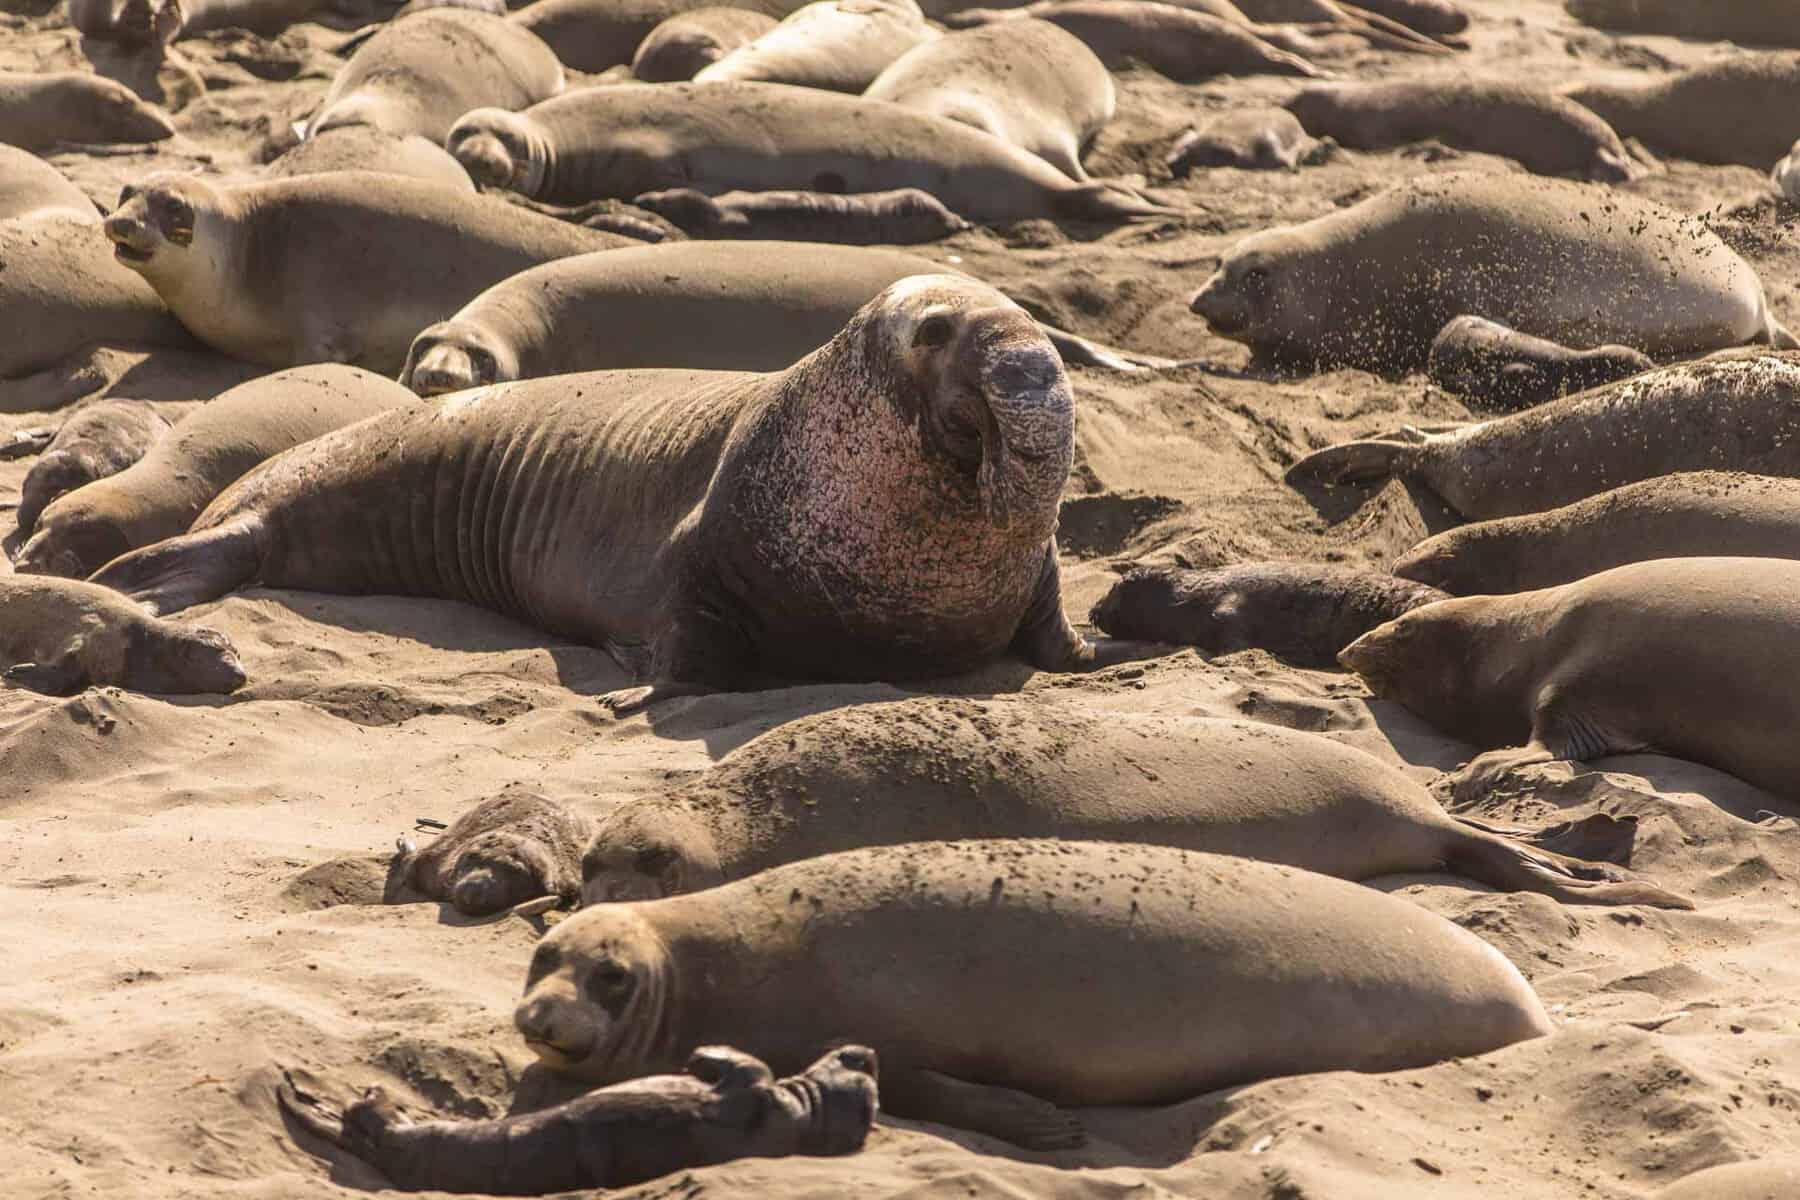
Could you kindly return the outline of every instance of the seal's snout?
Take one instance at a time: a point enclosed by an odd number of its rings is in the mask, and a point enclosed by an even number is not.
[[[1026,398],[1045,394],[1061,382],[1063,373],[1060,359],[1052,348],[1034,346],[1009,350],[998,356],[989,366],[986,382],[990,391],[1009,398]]]
[[[565,1072],[589,1056],[596,1041],[592,1029],[573,1028],[568,1020],[569,1003],[558,997],[536,991],[527,995],[515,1010],[514,1025],[529,1047],[548,1068]]]
[[[105,234],[115,245],[115,257],[128,264],[146,262],[153,256],[157,239],[142,220],[124,213],[114,213],[105,220],[103,227]]]
[[[1390,622],[1362,635],[1339,652],[1338,661],[1343,667],[1359,675],[1375,693],[1381,694],[1382,665],[1387,658],[1386,651],[1394,635],[1394,624]]]
[[[515,171],[513,156],[499,137],[491,132],[479,132],[456,140],[452,147],[452,153],[474,182],[483,187],[506,188],[513,182]]]
[[[1244,330],[1249,322],[1249,310],[1233,292],[1221,271],[1213,275],[1191,300],[1189,309],[1202,317],[1215,332],[1223,336],[1231,336]]]
[[[426,349],[417,359],[404,383],[420,395],[428,397],[485,385],[495,382],[494,362],[491,356],[472,353],[469,348],[446,341],[440,341]]]

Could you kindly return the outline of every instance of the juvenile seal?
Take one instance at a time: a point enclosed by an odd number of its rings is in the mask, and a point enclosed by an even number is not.
[[[1073,451],[1073,401],[1054,348],[1025,313],[988,286],[946,275],[905,279],[864,307],[830,343],[780,374],[639,370],[552,377],[457,394],[421,407],[382,415],[293,449],[248,474],[211,505],[188,534],[118,558],[94,577],[170,612],[260,580],[268,586],[443,596],[482,605],[613,652],[629,670],[647,663],[656,686],[615,694],[608,703],[623,712],[680,692],[751,686],[761,679],[869,679],[949,675],[1011,651],[1045,670],[1086,669],[1100,657],[1063,617],[1053,531]]]
[[[1422,80],[1322,84],[1305,87],[1286,106],[1314,137],[1330,137],[1342,145],[1356,150],[1379,150],[1432,138],[1464,150],[1508,157],[1540,175],[1568,175],[1605,182],[1625,182],[1643,173],[1610,126],[1585,106],[1535,85],[1497,80],[1434,79]]]
[[[175,131],[167,116],[154,106],[143,102],[123,84],[88,73],[75,71],[40,74],[0,71],[0,142],[30,151],[48,149],[61,143],[138,143],[159,141],[171,137]]]
[[[30,152],[0,143],[0,220],[53,216],[97,224],[100,215],[92,201],[76,186],[50,165]]]
[[[1711,0],[1701,5],[1682,0],[1567,0],[1565,6],[1570,15],[1588,25],[1635,34],[1656,34],[1716,41],[1782,46],[1800,46],[1800,28],[1796,28],[1794,8],[1783,0]]]
[[[1120,714],[1098,718],[1044,705],[938,699],[916,699],[833,710],[788,723],[740,747],[693,783],[666,797],[628,802],[601,818],[581,860],[586,904],[657,898],[711,887],[789,862],[867,846],[960,839],[1047,837],[1168,846],[1275,862],[1346,879],[1445,869],[1503,889],[1539,891],[1575,903],[1649,903],[1688,908],[1687,901],[1607,868],[1549,853],[1448,815],[1425,789],[1360,751],[1316,735],[1252,722]]]
[[[1457,594],[1501,594],[1557,586],[1623,564],[1662,558],[1711,557],[1800,558],[1800,480],[1729,472],[1699,471],[1660,476],[1605,492],[1557,509],[1461,526],[1423,541],[1394,563],[1394,574]]]
[[[264,174],[270,178],[288,178],[334,171],[371,171],[404,176],[440,184],[464,192],[474,192],[474,185],[459,163],[438,144],[415,135],[396,136],[374,126],[338,126],[302,141],[267,164]]]
[[[528,31],[499,16],[457,8],[432,8],[385,25],[354,53],[338,73],[306,132],[309,137],[343,126],[370,126],[401,137],[415,135],[440,145],[461,114],[480,108],[521,109],[560,93],[565,83],[563,67],[549,47]]]
[[[21,484],[17,521],[20,533],[29,534],[46,505],[66,493],[126,469],[141,458],[170,428],[170,424],[148,403],[128,400],[105,400],[83,406],[62,425]]]
[[[636,197],[632,203],[665,218],[693,238],[717,239],[784,240],[862,245],[906,245],[939,240],[972,227],[935,197],[916,188],[852,195],[803,191],[735,191],[709,196],[693,189],[680,188],[648,193]]]
[[[1585,760],[1621,753],[1662,753],[1715,767],[1782,795],[1800,791],[1800,748],[1789,734],[1800,717],[1800,702],[1791,686],[1800,631],[1800,562],[1783,559],[1709,557],[1653,560],[1621,566],[1557,587],[1500,596],[1459,597],[1423,607],[1371,632],[1345,649],[1340,660],[1383,698],[1395,700],[1441,730],[1482,747],[1503,747],[1473,759],[1459,787],[1476,787],[1516,766],[1562,759]]]
[[[509,19],[540,37],[568,68],[592,74],[631,62],[636,50],[660,23],[673,17],[707,7],[718,6],[720,0],[536,0],[517,11]],[[807,0],[733,0],[727,6],[761,13],[779,20],[802,6]]]
[[[1296,226],[1267,230],[1238,242],[1190,303],[1217,334],[1248,344],[1258,357],[1317,366],[1344,365],[1376,370],[1405,370],[1424,365],[1432,340],[1452,318],[1466,314],[1486,317],[1524,333],[1578,348],[1617,342],[1662,359],[1755,342],[1800,347],[1773,316],[1756,271],[1697,219],[1607,188],[1533,176],[1458,174],[1411,179],[1351,207]]]
[[[1445,598],[1446,593],[1375,572],[1331,565],[1265,562],[1239,564],[1206,570],[1186,570],[1169,567],[1137,567],[1120,578],[1090,612],[1091,622],[1112,636],[1198,647],[1210,654],[1226,654],[1257,647],[1299,666],[1334,668],[1339,651],[1362,634],[1422,604]]]
[[[639,44],[631,60],[632,75],[642,82],[684,82],[692,79],[699,71],[776,27],[776,19],[761,12],[725,7],[710,7],[674,15],[657,25]]]
[[[1529,407],[1563,395],[1605,385],[1655,368],[1653,359],[1627,346],[1605,345],[1578,352],[1546,339],[1533,337],[1480,317],[1464,315],[1447,323],[1430,345],[1426,371],[1433,382],[1445,390],[1460,395],[1473,406],[1505,411]]]
[[[1541,1004],[1510,962],[1476,936],[1397,897],[1288,867],[1161,847],[1005,839],[855,850],[782,866],[711,890],[651,902],[588,907],[558,925],[537,945],[514,1024],[548,1067],[599,1083],[669,1067],[684,1046],[727,1039],[784,1071],[806,1062],[841,1029],[857,1028],[881,1057],[884,1110],[991,1134],[1033,1149],[1080,1144],[1081,1126],[1058,1106],[1160,1104],[1271,1076],[1329,1070],[1387,1071],[1490,1050],[1551,1031]]]
[[[1088,177],[1080,162],[1082,152],[1114,115],[1117,97],[1110,71],[1078,38],[1050,23],[1029,20],[966,30],[919,45],[889,65],[864,93],[865,98],[883,100],[967,124],[1039,156],[1073,179],[1084,182]]]
[[[1790,122],[1771,116],[1792,111],[1800,99],[1800,53],[1787,51],[1732,54],[1674,74],[1619,83],[1589,82],[1566,88],[1564,94],[1600,115],[1621,137],[1636,137],[1654,150],[1701,163],[1735,163],[1762,169],[1786,153],[1797,132]]]
[[[7,574],[0,577],[0,679],[9,684],[52,694],[69,695],[91,686],[113,686],[154,694],[230,693],[246,680],[229,639],[214,630],[158,619],[113,590],[79,581]]]
[[[942,35],[925,21],[913,0],[816,0],[794,11],[774,28],[701,70],[692,78],[699,83],[730,81],[781,83],[860,94],[894,61],[918,46],[937,40]]]
[[[1688,1175],[1657,1194],[1655,1200],[1785,1200],[1800,1193],[1800,1160],[1791,1157],[1753,1160],[1716,1166]]]
[[[341,1114],[287,1080],[276,1093],[283,1108],[306,1131],[372,1165],[398,1187],[410,1190],[526,1195],[628,1186],[671,1174],[746,1157],[831,1156],[854,1153],[863,1146],[878,1107],[876,1054],[865,1046],[835,1047],[795,1077],[777,1080],[764,1062],[727,1046],[702,1046],[691,1053],[681,1074],[651,1076],[595,1090],[563,1104],[522,1115],[483,1121],[410,1121],[380,1087],[370,1088]]]
[[[1328,154],[1330,144],[1310,136],[1290,111],[1269,107],[1238,108],[1212,117],[1196,129],[1187,130],[1173,145],[1164,160],[1174,178],[1183,178],[1197,168],[1230,167],[1249,169],[1295,169],[1321,160]]]
[[[1407,431],[1331,446],[1300,459],[1286,474],[1290,484],[1340,484],[1401,477],[1422,482],[1456,512],[1472,521],[1541,512],[1641,480],[1682,471],[1727,470],[1788,477],[1800,475],[1800,355],[1768,354],[1698,361],[1664,368],[1523,412],[1440,432]]]
[[[705,192],[792,189],[860,193],[914,187],[927,191],[969,220],[1007,222],[1036,217],[1122,221],[1171,213],[1118,184],[1074,182],[1033,154],[963,124],[884,102],[765,82],[606,86],[577,90],[518,113],[481,109],[459,120],[446,145],[477,182],[553,203],[576,204],[603,197],[629,198],[668,187],[694,187]]]
[[[547,895],[571,907],[581,893],[580,857],[591,834],[590,822],[561,803],[533,793],[511,792],[483,801],[467,811],[437,837],[421,847],[410,835],[401,838],[387,878],[386,898],[390,903],[406,898],[409,891],[451,905],[467,916],[486,916]]]
[[[285,449],[399,405],[416,403],[418,398],[397,383],[357,368],[334,364],[317,364],[269,374],[228,390],[186,416],[135,463],[118,473],[53,501],[38,518],[33,536],[19,549],[15,565],[21,570],[84,578],[125,551],[183,533],[219,492],[253,467]]]
[[[519,209],[504,201],[400,176],[362,172],[338,172],[226,186],[187,176],[157,174],[123,191],[119,208],[104,222],[119,261],[148,280],[193,335],[226,354],[275,368],[320,361],[353,363],[387,375],[398,372],[414,334],[501,279],[556,257],[638,243]]]

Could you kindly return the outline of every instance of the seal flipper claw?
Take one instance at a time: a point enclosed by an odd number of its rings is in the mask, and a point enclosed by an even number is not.
[[[1566,903],[1621,905],[1637,904],[1690,911],[1695,905],[1687,898],[1612,868],[1566,859],[1562,855],[1530,848],[1465,822],[1471,828],[1446,854],[1446,865],[1456,873],[1507,891],[1533,891]]]
[[[250,514],[212,528],[184,534],[126,553],[96,571],[89,581],[116,589],[145,604],[155,615],[164,615],[217,598],[254,580],[262,567],[262,517]]]
[[[973,1083],[931,1070],[919,1069],[896,1074],[883,1080],[883,1107],[897,1115],[930,1121],[997,1137],[1026,1149],[1044,1151],[1079,1147],[1086,1142],[1086,1133],[1076,1116],[1030,1093],[1008,1088]]]
[[[1074,220],[1107,221],[1128,221],[1157,218],[1175,218],[1183,215],[1181,210],[1159,204],[1122,185],[1095,182],[1055,192],[1053,202],[1058,217]]]
[[[308,1133],[334,1147],[342,1148],[344,1141],[343,1115],[339,1110],[303,1089],[290,1072],[284,1071],[282,1083],[276,1088],[276,1097],[280,1108]]]

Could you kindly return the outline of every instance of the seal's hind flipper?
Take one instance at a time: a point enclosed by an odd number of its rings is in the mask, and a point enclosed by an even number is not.
[[[1493,833],[1476,822],[1463,822],[1465,829],[1446,855],[1446,865],[1454,872],[1504,890],[1538,892],[1564,903],[1617,905],[1641,904],[1663,908],[1693,910],[1693,901],[1615,867],[1574,859],[1528,846]]]
[[[1289,486],[1322,485],[1341,485],[1387,479],[1403,475],[1411,464],[1417,444],[1406,440],[1378,438],[1353,441],[1325,448],[1304,457],[1289,468],[1284,477]]]
[[[1056,215],[1065,219],[1121,222],[1157,218],[1174,218],[1184,215],[1181,210],[1159,204],[1120,184],[1104,182],[1093,182],[1053,193]]]
[[[1771,315],[1768,321],[1767,335],[1770,346],[1777,350],[1800,350],[1800,341]]]
[[[276,1096],[280,1109],[310,1135],[334,1147],[342,1147],[344,1143],[343,1115],[337,1109],[304,1089],[291,1073],[284,1070],[282,1083],[276,1088]]]
[[[156,615],[163,615],[218,598],[255,580],[261,571],[263,554],[261,517],[246,515],[210,529],[181,535],[127,553],[100,568],[88,581],[115,589],[145,604]]]
[[[1009,1088],[973,1083],[924,1068],[887,1075],[882,1080],[882,1107],[896,1115],[940,1123],[997,1137],[1027,1149],[1046,1151],[1079,1147],[1086,1142],[1086,1133],[1077,1117],[1038,1096]]]

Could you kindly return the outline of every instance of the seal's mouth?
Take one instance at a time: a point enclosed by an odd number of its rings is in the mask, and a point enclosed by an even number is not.
[[[545,1066],[554,1071],[565,1072],[572,1068],[578,1060],[564,1049],[549,1042],[526,1038],[525,1044]]]
[[[114,244],[114,255],[118,260],[128,264],[141,264],[150,261],[154,256],[156,239],[142,222],[115,214],[104,222],[104,233]]]
[[[478,133],[459,141],[453,149],[454,156],[474,182],[484,187],[495,188],[511,188],[517,172],[513,157],[499,137],[491,133]]]
[[[440,342],[426,349],[412,369],[407,383],[418,394],[429,397],[462,390],[495,382],[495,373],[492,369],[482,370],[483,364],[465,348],[446,342]]]
[[[1221,276],[1216,275],[1195,294],[1190,303],[1190,310],[1203,318],[1214,332],[1230,338],[1241,333],[1249,326],[1250,316],[1247,309],[1229,299]]]

